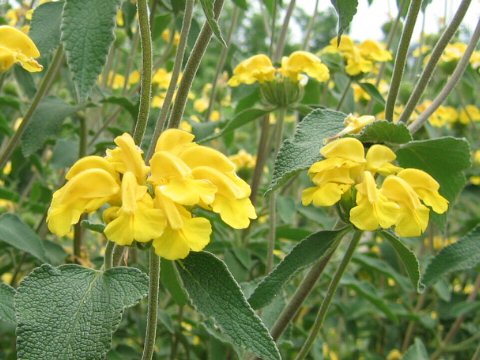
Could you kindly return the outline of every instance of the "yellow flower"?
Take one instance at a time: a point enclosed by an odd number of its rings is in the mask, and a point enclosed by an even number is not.
[[[251,57],[243,61],[235,68],[232,76],[228,82],[228,86],[235,87],[241,84],[252,84],[256,82],[274,81],[276,69],[273,66],[271,61],[266,55],[260,54]]]
[[[324,65],[318,57],[308,52],[302,51],[297,51],[292,53],[289,57],[283,57],[280,72],[283,75],[290,78],[294,81],[300,81],[304,73],[320,82],[326,82],[330,77],[328,68]]]
[[[441,56],[440,61],[443,62],[447,62],[458,61],[463,55],[467,47],[467,44],[463,43],[457,42],[458,43],[448,44]]]
[[[397,349],[392,349],[387,356],[387,360],[401,360],[402,358],[403,357],[401,352]]]
[[[394,175],[389,175],[384,181],[380,192],[389,199],[396,203],[401,207],[398,211],[398,218],[395,224],[395,232],[400,236],[410,237],[421,235],[426,229],[429,219],[429,209],[421,203],[418,196],[414,190],[406,181],[399,177]]]
[[[165,29],[162,33],[161,36],[164,41],[170,41],[170,38],[171,34],[169,29]],[[178,46],[180,39],[180,34],[176,31],[175,31],[173,39],[173,44],[174,46]]]
[[[254,167],[256,162],[256,157],[251,155],[243,149],[241,149],[237,154],[233,155],[232,154],[229,158],[235,165],[237,170],[243,168],[250,169]]]
[[[469,179],[470,183],[473,185],[478,185],[476,186],[480,185],[480,176],[471,176]]]
[[[162,211],[153,207],[153,200],[147,191],[147,187],[142,185],[138,185],[135,175],[129,171],[123,175],[121,188],[122,192],[122,202],[120,207],[111,207],[105,211],[104,218],[109,219],[108,224],[104,231],[107,238],[122,246],[131,245],[134,240],[141,242],[147,242],[156,237],[161,236],[166,225],[166,221]]]
[[[201,98],[196,100],[195,99],[193,106],[195,110],[201,113],[202,113],[208,109],[209,104],[208,99]]]
[[[40,53],[32,40],[25,34],[21,31],[11,26],[0,26],[0,73],[6,71],[12,67],[14,63],[18,63],[26,70],[30,72],[39,72],[44,68],[34,59],[40,57]]]
[[[369,60],[362,55],[360,49],[354,48],[351,54],[346,55],[347,63],[345,69],[346,73],[351,76],[355,76],[363,73],[367,73],[372,71],[373,67],[373,62]]]
[[[155,85],[159,86],[160,88],[167,89],[170,83],[172,75],[171,73],[166,71],[167,70],[163,68],[159,68],[154,74],[152,78],[152,83]]]
[[[476,150],[473,155],[473,162],[477,164],[480,164],[480,150]]]
[[[455,108],[448,106],[440,106],[428,119],[431,125],[437,127],[441,127],[453,123],[457,121],[459,117],[458,113]]]
[[[480,51],[476,50],[478,51],[474,51],[471,56],[469,61],[473,69],[477,69],[480,68]]]
[[[345,128],[333,137],[338,137],[342,136],[346,134],[358,134],[366,126],[374,122],[375,122],[375,117],[370,115],[366,115],[357,117],[350,113],[344,120]]]
[[[397,173],[402,169],[392,164],[396,157],[395,153],[389,148],[383,145],[374,144],[376,145],[371,146],[367,152],[366,159],[366,170],[370,171],[373,174],[379,173],[384,176]]]
[[[368,59],[379,62],[384,62],[392,60],[392,55],[389,51],[384,49],[383,45],[375,41],[371,40],[367,40],[362,43],[359,46],[360,51],[362,56]]]
[[[459,122],[466,125],[473,121],[474,122],[479,122],[480,120],[480,110],[477,106],[473,105],[467,105],[460,111],[459,116]]]
[[[388,228],[397,222],[399,206],[394,202],[391,201],[384,195],[380,191],[377,187],[373,175],[369,172],[365,170],[362,182],[356,186],[357,191],[356,200],[357,206],[351,209],[350,214],[350,220],[358,229],[372,231],[379,227]]]

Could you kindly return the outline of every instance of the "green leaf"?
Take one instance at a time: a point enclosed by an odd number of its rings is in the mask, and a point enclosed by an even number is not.
[[[102,223],[93,223],[88,220],[83,220],[79,223],[82,227],[98,233],[103,234],[104,230],[106,226]]]
[[[7,284],[0,283],[0,321],[4,321],[13,325],[16,325],[15,314],[14,301],[15,289]]]
[[[62,22],[62,34],[61,39],[64,45],[68,66],[72,73],[72,76],[77,89],[80,101],[84,101],[88,96],[91,89],[95,83],[103,68],[110,47],[114,39],[114,30],[116,22],[116,15],[120,0],[66,0],[63,13]]]
[[[200,0],[203,10],[207,20],[208,24],[215,36],[225,48],[227,46],[222,36],[220,28],[214,14],[214,0]]]
[[[424,286],[421,282],[420,275],[420,269],[419,262],[414,252],[409,249],[399,238],[390,232],[386,231],[382,231],[382,235],[387,239],[394,249],[399,257],[405,268],[413,286],[419,291],[423,291]]]
[[[234,4],[243,10],[248,10],[248,5],[246,0],[233,0]]]
[[[415,340],[414,344],[410,346],[404,355],[402,359],[403,360],[428,360],[429,356],[425,347],[421,339],[417,338],[415,338]]]
[[[420,169],[425,171],[435,178],[440,184],[440,192],[452,204],[457,196],[463,188],[465,184],[465,178],[463,171],[471,166],[470,151],[468,142],[464,139],[458,139],[451,137],[442,137],[437,139],[413,141],[402,146],[396,153],[399,164],[404,168],[408,167]]]
[[[113,96],[112,96],[101,100],[102,103],[109,103],[119,105],[123,107],[131,115],[133,119],[137,119],[138,109],[138,104],[136,105],[131,102],[127,97]]]
[[[21,104],[19,100],[15,97],[11,96],[0,96],[0,106],[8,106],[14,108],[12,109],[20,110],[21,106]]]
[[[72,166],[77,159],[78,161],[79,151],[79,138],[62,138],[57,141],[52,153],[51,163],[53,168],[66,168]]]
[[[49,2],[36,7],[33,13],[29,35],[36,45],[40,52],[43,58],[53,50],[57,48],[60,42],[60,28],[64,2],[60,1],[58,2]]]
[[[431,286],[443,276],[454,271],[460,271],[470,269],[476,266],[480,263],[480,224],[476,228],[456,242],[442,249],[431,261],[427,267],[423,279],[423,281],[426,286]]]
[[[338,15],[338,37],[339,37],[338,41],[340,41],[340,37],[343,33],[343,32],[347,30],[353,18],[357,11],[358,0],[330,0],[335,9]]]
[[[25,224],[16,214],[7,213],[0,216],[0,240],[20,250],[30,254],[43,262],[48,262],[42,242],[38,235]]]
[[[412,141],[412,137],[407,127],[403,123],[395,124],[391,122],[385,121],[377,121],[365,127],[362,131],[357,137],[360,141],[370,143],[379,143],[402,144]]]
[[[252,108],[248,108],[238,113],[229,121],[225,125],[220,132],[202,139],[202,142],[208,141],[228,133],[257,119],[271,112],[273,109]],[[214,125],[219,123],[210,123]]]
[[[53,355],[59,359],[86,359],[97,360],[104,359],[111,345],[112,335],[119,325],[125,308],[133,306],[146,296],[148,291],[148,277],[138,269],[123,267],[112,268],[104,272],[86,268],[76,265],[65,265],[55,268],[49,265],[43,265],[32,272],[22,281],[15,296],[16,316],[18,322],[17,331],[17,350],[19,359],[51,359]]]
[[[161,269],[160,274],[161,278],[161,282],[167,289],[178,306],[183,306],[187,303],[188,299],[187,295],[184,288],[182,286],[180,278],[176,268],[173,262],[162,258],[161,265]]]
[[[385,100],[379,91],[376,86],[370,83],[362,82],[357,82],[358,85],[366,92],[378,103],[384,107],[385,105]]]
[[[297,244],[290,252],[257,286],[248,300],[251,306],[255,309],[261,308],[269,304],[279,293],[286,282],[297,273],[328,255],[336,246],[340,238],[344,235],[347,229],[332,231],[320,231],[312,234]]]
[[[38,150],[42,148],[44,143],[50,138],[57,137],[62,127],[64,120],[69,116],[73,114],[83,107],[76,107],[68,104],[59,98],[51,97],[47,97],[39,104],[32,116],[30,124],[28,125],[22,138],[22,151],[25,156],[30,156]]]
[[[385,314],[390,320],[396,323],[398,319],[397,315],[392,311],[390,306],[386,303],[382,296],[377,295],[378,290],[373,286],[369,283],[360,281],[356,279],[350,274],[345,274],[340,281],[341,285],[350,287],[360,295],[367,299],[369,301]]]
[[[213,320],[223,334],[229,337],[234,345],[249,351],[263,359],[281,359],[277,348],[266,327],[247,302],[240,288],[223,262],[208,252],[191,252],[187,258],[179,263],[177,267],[192,304],[200,313]]]
[[[304,118],[298,125],[294,134],[293,139],[286,139],[283,143],[276,159],[271,183],[267,193],[279,187],[302,170],[306,169],[316,161],[320,159],[320,149],[324,144],[325,139],[334,135],[341,131],[344,127],[343,121],[347,115],[343,113],[326,109],[316,109]]]

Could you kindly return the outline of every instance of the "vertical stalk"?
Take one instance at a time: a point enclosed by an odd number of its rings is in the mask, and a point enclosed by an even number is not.
[[[171,78],[160,113],[155,125],[154,135],[153,135],[147,155],[148,160],[153,154],[157,140],[167,120],[168,115],[177,84],[181,69],[187,43],[187,39],[190,29],[193,14],[194,0],[187,0],[185,6],[181,32],[173,69]]]
[[[413,112],[430,80],[438,62],[444,50],[460,25],[471,3],[471,0],[462,0],[453,18],[448,26],[445,30],[436,44],[430,56],[430,58],[415,86],[399,119],[400,122],[407,122]]]
[[[318,14],[318,10],[319,0],[316,0],[314,7],[314,12],[312,16],[310,18],[307,29],[304,39],[302,47],[303,50],[308,51],[309,47],[308,43],[309,43],[312,31]]]
[[[143,355],[141,359],[144,360],[151,360],[153,356],[156,337],[158,306],[159,292],[160,270],[160,257],[156,255],[153,246],[150,248],[149,259],[149,291],[148,302],[147,323]]]
[[[385,118],[389,121],[393,121],[394,108],[403,74],[406,62],[407,55],[410,42],[421,5],[422,0],[412,0],[410,4],[404,29],[402,33],[395,60],[392,79],[386,103],[385,112]]]
[[[257,157],[251,184],[251,191],[250,200],[255,207],[257,200],[257,194],[260,183],[261,177],[266,160],[268,156],[268,142],[270,126],[270,115],[268,114],[263,117],[261,128],[260,136],[257,153]]]
[[[350,76],[347,84],[345,88],[337,105],[336,110],[338,111],[341,107],[343,104],[345,100],[352,83],[352,78],[351,80]]]
[[[355,249],[360,240],[362,233],[361,231],[356,230],[345,254],[329,286],[325,297],[321,305],[313,326],[307,339],[303,345],[299,353],[295,359],[298,360],[303,360],[308,355],[318,333],[321,328],[326,317],[327,312],[340,281],[353,255]]]
[[[111,241],[107,241],[104,258],[104,269],[105,271],[113,267],[113,254],[115,246],[115,243]]]
[[[8,161],[19,142],[24,132],[29,124],[33,114],[42,99],[47,93],[50,82],[56,75],[59,69],[63,59],[63,51],[61,47],[59,47],[56,52],[52,61],[45,75],[42,80],[30,106],[25,114],[21,123],[14,135],[9,141],[5,149],[1,152],[0,159],[0,169],[2,169]]]
[[[286,40],[286,36],[288,32],[288,25],[294,9],[296,4],[296,0],[291,0],[286,12],[284,20],[279,37],[275,53],[273,59],[274,62],[278,62],[281,58],[283,54],[284,49]]]
[[[133,138],[136,144],[140,146],[143,138],[148,121],[150,107],[151,93],[152,67],[152,44],[149,20],[148,7],[147,0],[137,0],[137,8],[139,23],[140,38],[142,51],[142,64],[141,87],[139,110],[133,135]]]
[[[212,36],[212,31],[208,23],[205,23],[202,28],[187,62],[177,93],[171,116],[169,123],[169,128],[177,128],[180,122],[184,112],[189,92],[198,69]],[[223,6],[224,0],[216,0],[214,6],[214,17],[217,21]]]

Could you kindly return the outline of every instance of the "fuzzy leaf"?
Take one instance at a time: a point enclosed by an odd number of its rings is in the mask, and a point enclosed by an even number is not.
[[[347,30],[353,18],[357,11],[358,0],[330,0],[335,9],[338,15],[338,37],[340,38],[343,32]]]
[[[14,301],[15,289],[8,285],[0,282],[0,321],[4,321],[14,325],[16,324],[15,316]]]
[[[86,268],[76,265],[65,265],[55,268],[49,265],[43,265],[32,272],[21,282],[15,297],[16,315],[18,323],[17,330],[17,350],[19,359],[87,359],[96,360],[104,359],[111,345],[112,335],[119,325],[125,308],[133,306],[146,296],[148,291],[148,277],[137,268],[117,267],[104,272]]]
[[[72,73],[73,79],[77,89],[80,101],[84,101],[88,96],[90,91],[101,72],[106,60],[109,49],[114,39],[114,30],[116,22],[116,14],[121,0],[66,0],[62,20],[62,32],[61,39],[64,45],[68,66]]]
[[[365,127],[362,131],[357,137],[360,141],[370,143],[379,143],[402,144],[407,143],[413,139],[407,127],[403,124],[395,124],[391,122],[385,121],[377,121]]]
[[[53,50],[57,48],[60,42],[60,26],[64,3],[62,0],[58,2],[49,2],[38,6],[33,13],[29,35],[36,45],[40,52],[43,58]]]
[[[187,258],[181,261],[177,267],[192,304],[198,311],[208,318],[213,320],[223,334],[227,336],[233,344],[250,352],[263,359],[281,359],[277,348],[266,327],[247,302],[239,286],[224,263],[213,255],[207,252],[191,252]]]

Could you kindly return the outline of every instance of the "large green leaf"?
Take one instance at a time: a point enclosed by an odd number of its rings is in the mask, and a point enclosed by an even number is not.
[[[424,344],[423,343],[420,338],[415,338],[415,342],[408,349],[404,355],[402,359],[403,360],[428,360],[429,356],[426,349]]]
[[[200,1],[209,26],[217,39],[219,40],[222,45],[226,47],[226,44],[222,36],[220,28],[218,23],[215,17],[214,10],[214,6],[215,0],[200,0]]]
[[[312,234],[297,244],[291,251],[258,285],[248,300],[250,304],[254,309],[258,309],[267,305],[280,293],[283,286],[286,282],[298,272],[329,254],[336,244],[339,239],[346,231],[346,229],[332,231],[320,231]]]
[[[402,144],[407,143],[413,139],[407,127],[403,123],[397,124],[391,122],[385,121],[377,121],[365,127],[363,130],[357,137],[360,141],[370,143],[379,143]]]
[[[347,115],[343,113],[326,109],[316,109],[304,118],[298,125],[295,131],[293,138],[285,140],[282,145],[275,161],[273,176],[268,192],[272,191],[282,185],[300,171],[306,169],[316,161],[320,159],[320,149],[324,144],[324,140],[340,132],[344,127],[344,120]]]
[[[62,0],[58,2],[49,2],[41,5],[35,8],[32,18],[29,35],[35,43],[42,56],[48,55],[51,51],[58,47],[60,40],[60,26],[64,3]]]
[[[65,118],[73,114],[81,108],[77,106],[77,107],[68,104],[61,99],[53,97],[46,97],[39,105],[33,114],[30,124],[28,125],[22,138],[22,151],[25,156],[29,156],[38,150],[42,148],[43,144],[50,138],[58,136]]]
[[[15,307],[17,322],[17,350],[19,359],[99,359],[104,359],[110,347],[113,333],[119,325],[125,308],[133,306],[146,296],[148,291],[148,277],[138,269],[123,267],[112,268],[104,272],[86,268],[76,265],[65,265],[55,268],[49,265],[43,265],[32,272],[21,282],[15,297]]]
[[[414,252],[409,249],[399,238],[390,232],[386,231],[382,231],[382,233],[392,246],[396,252],[404,266],[410,279],[413,286],[419,291],[423,291],[423,285],[420,278],[420,269],[418,260]]]
[[[347,30],[353,18],[357,11],[358,0],[331,0],[332,5],[334,6],[336,11],[338,15],[338,38],[342,35],[345,30]]]
[[[424,284],[427,286],[431,286],[443,276],[451,272],[470,269],[480,264],[480,224],[476,228],[456,242],[442,249],[431,261],[427,267],[423,279]]]
[[[0,241],[4,242],[22,251],[29,253],[43,262],[48,262],[42,242],[42,241],[35,232],[20,219],[16,214],[7,213],[0,216]]]
[[[110,46],[114,39],[114,30],[116,22],[116,15],[120,0],[66,0],[63,13],[62,22],[62,33],[61,38],[66,52],[67,62],[70,69],[81,101],[86,99],[97,78],[100,74],[105,63]]]
[[[227,336],[233,344],[250,352],[263,359],[281,359],[277,348],[266,327],[247,302],[240,288],[224,263],[213,255],[207,252],[191,252],[187,258],[179,263],[178,269],[192,304],[200,313],[213,320],[222,333]]]
[[[16,324],[15,316],[14,301],[15,289],[8,285],[0,282],[0,321],[4,321],[14,325]]]
[[[437,139],[413,141],[402,146],[396,153],[399,164],[403,167],[410,167],[420,169],[425,171],[435,178],[440,184],[440,193],[447,198],[450,202],[454,201],[456,197],[465,185],[465,177],[462,172],[471,166],[470,149],[467,141],[463,139],[458,139],[451,137],[442,137]]]

